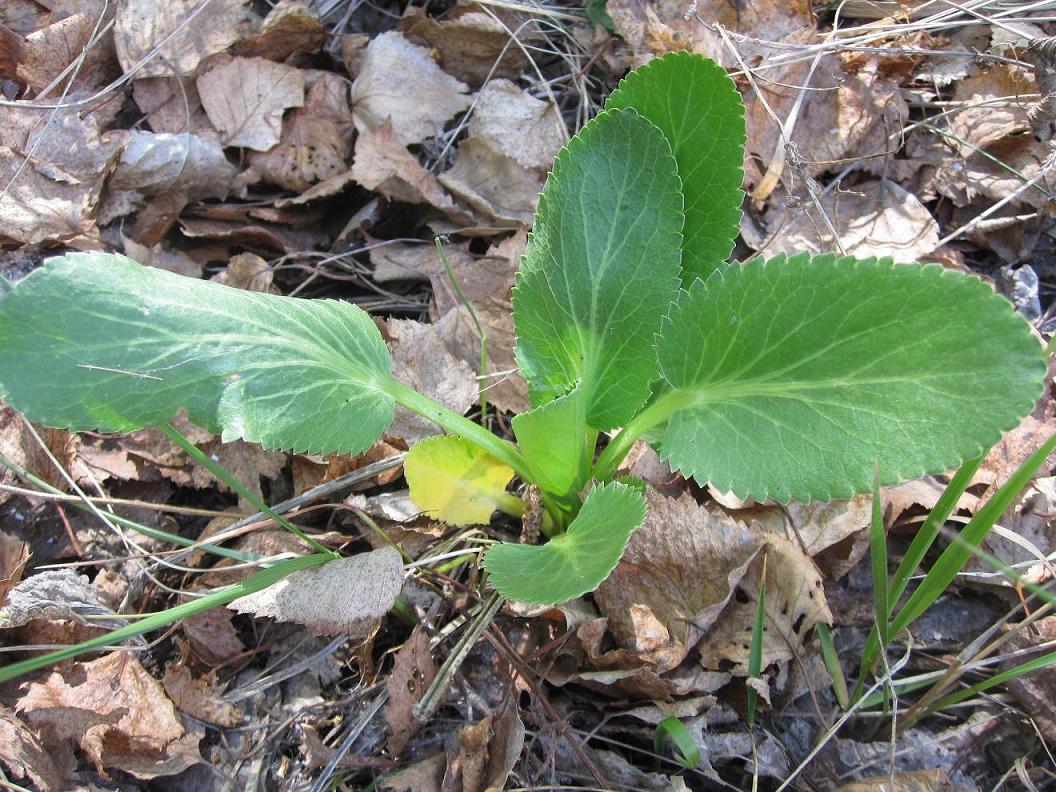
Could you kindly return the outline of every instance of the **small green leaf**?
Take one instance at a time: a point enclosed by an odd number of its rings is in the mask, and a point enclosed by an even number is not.
[[[586,431],[584,404],[581,388],[577,387],[570,393],[512,419],[512,426],[519,446],[534,474],[538,485],[548,492],[563,495],[575,487],[580,478],[581,467],[586,451],[585,441]]]
[[[728,259],[739,230],[743,192],[743,148],[746,137],[743,102],[733,82],[719,65],[707,58],[686,52],[674,52],[652,61],[628,75],[606,102],[606,108],[632,108],[656,125],[668,139],[676,159],[685,197],[682,283],[687,287],[698,277],[705,278]]]
[[[78,253],[52,259],[0,299],[0,395],[34,421],[76,430],[127,431],[166,424],[183,407],[194,422],[228,440],[243,438],[269,447],[305,452],[337,451],[356,452],[368,448],[392,421],[394,401],[380,389],[389,378],[391,359],[379,332],[368,315],[355,305],[331,300],[302,300],[244,291],[143,266],[121,255]]]
[[[803,255],[732,266],[680,293],[656,343],[667,390],[650,410],[670,409],[661,451],[675,469],[743,497],[807,500],[841,498],[871,489],[875,461],[883,484],[947,470],[980,453],[1028,413],[1041,391],[1047,360],[1025,321],[983,281],[934,265],[896,265],[889,261]]]
[[[533,404],[538,406],[565,394],[581,381],[589,426],[603,431],[628,421],[646,399],[657,369],[651,343],[661,315],[677,290],[680,263],[681,189],[670,147],[660,130],[631,110],[605,111],[589,123],[558,156],[539,201],[534,228],[522,262],[513,297],[518,346],[517,359],[528,382]]]
[[[428,438],[414,445],[408,453],[403,466],[413,502],[428,516],[458,526],[488,523],[494,511],[504,507],[516,498],[505,491],[514,474],[513,469],[461,437],[450,435]]]
[[[544,545],[532,545],[505,543],[493,546],[485,556],[484,564],[496,589],[509,599],[536,604],[557,604],[594,590],[609,575],[620,559],[631,535],[645,520],[646,502],[643,496],[625,485],[611,482],[593,488],[566,533],[556,536]]]
[[[695,769],[700,766],[701,758],[701,751],[686,726],[677,716],[671,715],[659,722],[654,730],[654,752],[659,755],[663,755],[667,740],[670,739],[675,745],[677,749],[676,758],[686,769]]]

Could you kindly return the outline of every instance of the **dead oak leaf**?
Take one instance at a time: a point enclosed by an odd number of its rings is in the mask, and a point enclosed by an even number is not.
[[[608,625],[618,644],[653,664],[661,674],[678,666],[727,605],[744,573],[767,539],[760,531],[722,513],[699,506],[688,493],[675,500],[649,492],[649,509],[645,524],[632,536],[622,560],[594,594],[600,612],[608,618]]]
[[[386,682],[389,699],[383,712],[390,729],[388,748],[393,755],[398,755],[421,725],[414,717],[413,709],[437,675],[437,667],[430,653],[429,634],[419,625],[414,628],[411,635],[396,654],[393,669]]]
[[[245,58],[237,57],[217,64],[199,74],[196,84],[201,102],[211,122],[221,134],[221,142],[226,146],[246,147],[258,151],[267,151],[280,141],[283,113],[289,107],[299,107],[304,103],[305,79],[302,70],[260,58]]]
[[[403,568],[399,553],[390,546],[377,550],[331,561],[321,566],[296,572],[266,589],[233,601],[227,608],[259,617],[269,617],[282,622],[295,622],[320,635],[345,633],[353,637],[362,637],[368,634],[393,605],[403,586]]]
[[[137,65],[136,78],[193,74],[204,57],[224,51],[241,37],[243,25],[248,18],[245,0],[213,0],[203,3],[198,0],[123,0],[118,7],[114,29],[114,39],[118,60],[126,73]]]
[[[87,723],[94,719],[103,721],[88,727],[74,737],[101,774],[107,768],[118,768],[144,779],[177,773],[202,760],[197,753],[197,737],[186,732],[160,683],[145,670],[136,658],[123,652],[114,652],[94,661],[78,664],[64,675],[53,671],[41,681],[28,684],[22,697],[17,701],[16,708],[29,725],[60,719],[73,720],[70,716],[84,715]]]
[[[352,85],[352,100],[357,129],[362,133],[377,128],[387,121],[391,124],[395,139],[402,145],[417,143],[440,132],[448,119],[469,108],[468,86],[441,70],[427,49],[411,43],[399,33],[390,31],[375,37],[368,46],[358,75]]]

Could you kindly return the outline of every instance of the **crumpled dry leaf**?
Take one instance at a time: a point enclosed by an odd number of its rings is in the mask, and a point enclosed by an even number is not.
[[[61,792],[68,768],[57,766],[58,757],[51,756],[36,735],[24,725],[10,709],[0,706],[0,761],[12,775],[14,781],[24,778],[36,785],[43,792]]]
[[[56,487],[64,486],[66,482],[26,426],[24,419],[4,402],[0,400],[0,452],[13,462]],[[48,449],[61,463],[68,464],[75,452],[75,440],[64,430],[35,427]],[[24,484],[11,470],[4,466],[0,466],[0,483],[20,486]],[[8,493],[0,491],[0,505],[11,497]]]
[[[838,233],[840,241],[847,254],[859,257],[889,256],[900,262],[916,262],[934,250],[939,241],[938,226],[934,218],[915,196],[890,180],[859,183],[853,190],[827,195],[820,203]],[[836,242],[814,204],[805,199],[797,209],[790,209],[787,205],[776,208],[766,214],[767,224],[776,231],[772,236],[760,238],[747,233],[746,238],[754,247],[765,248],[765,254],[806,252],[819,253],[836,250]]]
[[[127,72],[167,39],[157,52],[136,71],[136,78],[193,74],[202,60],[207,56],[224,51],[242,36],[241,28],[248,18],[245,0],[212,0],[204,4],[197,0],[123,0],[118,7],[114,30],[116,53],[123,70]]]
[[[478,138],[466,138],[458,145],[458,157],[454,165],[438,177],[441,184],[457,197],[504,227],[530,226],[545,178],[543,171],[526,168],[513,159],[493,150],[487,142]]]
[[[1052,674],[1042,670],[1010,680],[1006,683],[1008,688],[1037,725],[1047,742],[1056,741],[1056,679]],[[1037,621],[1027,628],[1012,624],[1006,625],[1005,630],[1017,633],[1010,638],[1008,652],[1029,649],[1056,640],[1056,617],[1048,616]],[[1003,663],[1003,670],[1008,670],[1026,661],[1027,657],[1017,656]]]
[[[16,76],[37,95],[59,78],[71,63],[84,55],[84,59],[77,70],[72,89],[67,91],[67,96],[103,86],[118,74],[112,38],[104,35],[88,47],[93,35],[97,30],[98,20],[93,14],[77,13],[41,28],[26,36]]]
[[[180,627],[187,639],[190,650],[204,663],[209,666],[220,666],[245,653],[245,649],[232,622],[235,614],[228,610],[219,607],[181,620]]]
[[[442,752],[433,756],[419,760],[402,769],[385,776],[380,782],[380,788],[394,792],[441,792],[446,764],[446,757]]]
[[[65,675],[52,671],[40,682],[30,682],[15,707],[25,722],[38,731],[47,729],[58,744],[48,744],[49,751],[56,752],[66,740],[75,740],[101,773],[107,768],[117,768],[143,779],[176,774],[201,761],[197,746],[199,736],[186,732],[161,686],[142,666],[136,658],[124,652],[114,652],[93,661],[78,664]]]
[[[302,70],[260,58],[235,57],[212,65],[198,75],[196,84],[201,102],[209,119],[221,135],[221,141],[225,146],[244,147],[263,152],[269,150],[279,142],[282,130],[282,116],[286,109],[304,105],[305,79]]]
[[[949,132],[955,137],[950,141],[966,156],[1009,135],[1031,130],[1028,114],[1031,100],[1021,99],[1021,95],[1037,93],[1034,82],[1025,70],[999,63],[986,72],[958,81],[955,86],[953,101],[962,105],[948,118]]]
[[[0,629],[8,629],[21,626],[35,619],[45,619],[51,621],[72,621],[87,625],[96,626],[85,617],[92,616],[112,616],[113,612],[99,601],[97,591],[90,585],[86,576],[79,575],[70,568],[40,571],[11,588],[0,610]]]
[[[0,533],[0,607],[4,604],[8,594],[21,580],[23,572],[30,556],[29,547],[25,542],[7,533]]]
[[[215,140],[188,133],[154,133],[132,129],[127,135],[127,139],[110,183],[111,190],[133,190],[149,196],[180,192],[190,201],[205,198],[225,198],[237,171],[227,160],[220,145]]]
[[[393,668],[385,684],[390,697],[383,711],[390,730],[387,746],[392,755],[397,756],[422,725],[413,715],[413,709],[437,675],[437,667],[430,653],[429,634],[420,625],[415,627],[410,636],[396,654]]]
[[[801,650],[808,634],[818,622],[831,624],[832,617],[826,602],[821,577],[809,558],[791,542],[781,536],[766,533],[766,627],[763,640],[762,665],[764,669],[773,664],[790,661]],[[730,672],[738,676],[747,676],[751,641],[756,613],[759,582],[762,570],[762,555],[755,557],[739,585],[747,600],[735,599],[720,615],[698,646],[701,664],[706,668],[717,669],[728,660]]]
[[[1056,189],[1056,169],[1046,166],[1053,154],[1049,143],[1035,140],[1032,135],[1010,135],[990,144],[984,152],[977,152],[962,158],[949,157],[944,160],[934,177],[935,189],[958,206],[965,206],[980,198],[990,201],[1002,200],[1015,193],[1010,206],[1026,205],[1045,211],[1051,210],[1051,196]],[[1035,186],[1023,189],[1024,180],[1035,182]]]
[[[351,151],[351,138],[353,130],[352,114],[349,106],[347,83],[336,74],[321,72],[314,75],[314,81],[310,86],[303,106],[293,112],[283,126],[282,138],[278,144],[265,153],[253,153],[250,158],[251,167],[267,181],[297,192],[303,192],[312,185],[344,174],[348,169],[346,161]]]
[[[461,775],[461,789],[465,792],[485,792],[489,790],[502,790],[523,748],[524,728],[512,700],[508,699],[498,714],[488,713],[479,722],[463,727],[458,734],[458,755],[449,752],[444,784],[455,785]]]
[[[166,669],[162,682],[165,691],[178,709],[198,719],[221,727],[232,728],[238,726],[243,720],[242,712],[233,704],[221,699],[222,689],[218,688],[213,674],[203,677],[195,677],[185,663],[177,662],[169,665]]]
[[[524,51],[510,40],[510,31],[497,15],[501,10],[493,6],[485,13],[478,4],[457,4],[442,20],[428,16],[423,8],[411,5],[407,7],[397,29],[413,40],[419,40],[437,53],[440,65],[444,71],[474,86],[479,86],[490,78],[517,78],[528,63]],[[532,37],[530,29],[518,27],[518,39],[526,44]]]
[[[143,114],[154,133],[187,133],[219,141],[219,134],[210,122],[201,103],[194,78],[189,76],[179,77],[152,77],[132,80],[133,99]]]
[[[835,792],[955,792],[962,788],[953,783],[944,769],[933,769],[904,773],[886,774],[841,785]]]
[[[441,70],[427,49],[413,44],[397,32],[390,31],[375,37],[369,44],[359,73],[352,85],[352,100],[357,129],[362,133],[377,128],[387,121],[391,123],[395,140],[404,145],[420,142],[442,130],[444,123],[453,116],[469,107],[468,86]]]
[[[729,601],[749,565],[766,542],[764,534],[722,513],[699,506],[688,493],[675,500],[649,491],[647,497],[649,508],[645,523],[632,536],[622,560],[593,595],[618,644],[655,665],[660,674],[677,667],[706,632]]]
[[[414,320],[388,319],[385,328],[392,354],[394,378],[459,414],[464,414],[479,398],[475,371],[463,360],[457,358],[449,351],[438,325],[421,323]],[[394,421],[386,432],[387,436],[400,438],[410,443],[441,433],[436,424],[399,406]]]
[[[754,521],[771,532],[784,536],[797,544],[811,557],[816,555],[871,525],[872,495],[860,494],[850,499],[804,504],[793,502],[781,507],[764,506],[747,509],[742,512],[733,512],[733,516],[746,522]]]
[[[167,247],[159,243],[149,247],[138,243],[133,239],[122,236],[122,240],[125,255],[146,266],[155,267],[193,278],[200,278],[203,271],[202,264],[181,251]]]
[[[469,136],[481,140],[496,152],[511,158],[524,167],[547,170],[552,166],[555,157],[567,140],[567,131],[553,103],[538,100],[508,80],[497,79],[488,82],[478,95],[468,126]]]
[[[1022,494],[1018,502],[1005,513],[984,540],[982,549],[997,557],[1004,564],[1015,567],[1026,580],[1037,585],[1055,577],[1056,563],[1056,523],[1051,516],[1056,510],[1056,477],[1041,477],[1033,480]],[[1000,585],[1010,585],[1010,581],[982,559],[974,558],[969,561],[967,570],[985,575],[984,581]]]
[[[230,259],[227,267],[211,279],[214,281],[245,290],[267,293],[277,293],[273,285],[274,272],[268,261],[253,253],[247,253],[236,254]]]
[[[238,612],[285,622],[295,622],[320,635],[346,633],[352,637],[362,637],[371,631],[392,606],[400,592],[403,582],[402,560],[395,549],[388,547],[331,561],[321,566],[297,572],[264,590],[233,601],[227,607]]]
[[[284,63],[293,54],[313,52],[325,43],[327,35],[326,30],[307,4],[298,0],[280,0],[266,16],[258,32],[239,41],[232,49],[233,54],[246,57],[260,57]]]

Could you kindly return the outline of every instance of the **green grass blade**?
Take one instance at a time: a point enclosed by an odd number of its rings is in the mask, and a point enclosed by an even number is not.
[[[1005,484],[994,493],[960,532],[957,538],[940,556],[904,606],[892,620],[890,634],[897,634],[920,616],[942,595],[989,532],[997,520],[1013,503],[1041,466],[1056,448],[1056,433],[1036,451],[1030,455]]]
[[[295,572],[317,566],[333,559],[331,554],[315,554],[278,561],[274,565],[256,573],[240,583],[147,617],[127,626],[98,637],[53,652],[16,663],[0,667],[0,684],[29,673],[95,649],[114,646],[125,640],[169,625],[179,620],[227,603],[244,596],[263,590]]]
[[[1047,668],[1056,664],[1056,651],[1044,655],[997,674],[968,687],[951,694],[941,699],[926,710],[924,716],[940,711],[980,693],[1029,673]]]
[[[879,478],[879,467],[875,471],[872,499],[872,510],[870,530],[870,557],[874,604],[874,618],[882,645],[887,646],[889,639],[889,618],[890,614],[887,543],[887,536],[883,520]]]
[[[677,716],[669,716],[657,724],[654,733],[654,752],[660,755],[664,755],[666,742],[669,738],[674,744],[677,750],[676,758],[686,769],[695,769],[700,766],[701,756],[699,748],[683,722]]]
[[[748,667],[750,679],[761,679],[762,665],[762,656],[765,616],[765,593],[767,558],[764,553],[760,578],[758,599],[751,641]],[[753,687],[749,686],[747,692],[747,722],[750,730],[754,725],[758,695],[758,691]]]
[[[822,658],[832,684],[833,691],[841,708],[846,710],[850,704],[849,692],[843,671],[828,625],[819,622],[816,627],[822,652]]]

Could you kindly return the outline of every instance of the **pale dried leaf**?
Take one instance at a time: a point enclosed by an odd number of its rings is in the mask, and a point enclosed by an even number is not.
[[[52,757],[36,735],[23,724],[14,713],[5,707],[0,707],[0,760],[16,781],[22,778],[27,779],[34,784],[43,792],[62,792],[65,773],[57,767]]]
[[[734,512],[733,516],[746,522],[754,521],[771,532],[784,536],[797,545],[812,557],[851,536],[869,527],[871,520],[872,499],[870,495],[861,494],[850,499],[804,504],[793,501],[782,507],[765,506]]]
[[[305,80],[302,70],[260,58],[238,58],[219,63],[198,75],[196,84],[201,102],[211,122],[221,134],[221,141],[226,146],[246,147],[258,151],[268,151],[280,141],[282,128],[282,116],[287,108],[299,107],[304,103]]]
[[[387,121],[391,123],[395,139],[402,145],[417,143],[440,132],[447,120],[470,107],[467,85],[442,71],[426,49],[411,43],[398,32],[386,32],[374,38],[369,44],[359,73],[352,86],[352,99],[357,128],[361,133],[377,128]]]
[[[114,30],[114,39],[118,60],[126,73],[144,59],[145,61],[136,73],[137,78],[193,74],[204,57],[226,50],[241,37],[240,28],[247,18],[246,0],[212,0],[205,4],[196,0],[123,0],[118,9]]]
[[[963,105],[949,116],[949,131],[954,137],[952,141],[965,155],[970,155],[978,148],[983,148],[1006,136],[1031,130],[1028,113],[1031,102],[1022,95],[1036,93],[1036,87],[1025,70],[1003,64],[998,64],[986,72],[957,82],[952,100]]]
[[[403,582],[402,562],[399,553],[390,546],[373,551],[331,561],[321,566],[297,572],[266,589],[234,601],[228,607],[238,612],[300,624],[317,634],[347,634],[354,637],[362,637],[371,631],[392,606],[400,592]]]
[[[0,400],[0,452],[11,461],[55,486],[63,486],[66,482],[34,437],[21,415]],[[62,462],[68,463],[73,456],[76,442],[72,436],[64,430],[35,427],[48,450]],[[5,466],[0,466],[0,483],[19,486],[23,484],[15,473]],[[0,505],[12,497],[5,492],[0,492]]]
[[[618,644],[653,664],[661,673],[677,667],[726,606],[745,571],[767,540],[763,533],[722,513],[699,506],[688,493],[675,500],[651,492],[647,495],[649,508],[645,524],[634,533],[619,564],[593,595]]]
[[[384,715],[390,729],[388,748],[393,755],[398,755],[421,725],[413,715],[414,708],[436,676],[437,667],[430,653],[428,633],[419,625],[415,627],[408,639],[396,654],[393,668],[385,684],[390,697],[384,709]]]
[[[180,622],[180,627],[187,639],[191,649],[200,660],[210,666],[218,666],[224,664],[246,652],[232,621],[235,614],[226,609],[216,608],[184,619]],[[225,526],[231,522],[227,521]]]
[[[203,271],[203,265],[182,251],[167,247],[159,243],[152,246],[141,245],[134,240],[122,235],[122,241],[125,255],[144,265],[155,267],[193,278],[200,278]]]
[[[276,293],[273,285],[274,273],[272,266],[263,258],[253,253],[241,253],[231,258],[226,268],[211,279],[236,288],[266,293]]]
[[[43,242],[68,242],[89,241],[94,245],[97,235],[92,216],[99,199],[101,183],[87,184],[35,157],[27,159],[24,154],[0,144],[0,182],[9,186],[0,196],[0,241],[21,244],[35,244]]]
[[[298,0],[280,0],[270,11],[264,20],[259,32],[244,39],[236,44],[233,49],[234,54],[247,57],[261,57],[280,62],[286,61],[291,55],[316,51],[325,43],[327,35],[326,30],[307,4]]]
[[[214,676],[194,677],[185,663],[173,663],[168,666],[162,681],[165,691],[178,709],[198,719],[221,727],[234,728],[242,722],[243,716],[239,708],[221,698],[222,690],[217,687]]]
[[[226,196],[237,171],[227,160],[219,144],[211,139],[187,133],[155,133],[133,130],[128,133],[127,141],[109,186],[115,190],[135,190],[147,196],[181,192],[190,200],[212,197],[222,198]]]
[[[380,284],[395,281],[409,281],[430,282],[435,279],[446,278],[446,272],[434,245],[428,244],[412,245],[398,242],[372,247],[369,252],[370,261],[373,267],[373,279]],[[447,243],[444,248],[450,265],[457,275],[475,258],[469,251],[469,243]]]
[[[517,78],[528,63],[523,50],[511,41],[510,29],[498,17],[499,9],[493,6],[490,13],[483,13],[476,4],[456,5],[442,20],[428,16],[423,8],[408,6],[397,28],[414,40],[420,40],[437,52],[440,65],[447,73],[478,87],[490,78]],[[521,43],[528,43],[532,37],[530,29],[518,28],[518,38]]]
[[[1051,208],[1051,196],[1056,189],[1056,170],[1048,165],[1052,153],[1051,144],[1034,139],[1033,135],[1009,135],[990,144],[984,152],[979,152],[959,158],[951,157],[945,159],[935,176],[935,186],[939,193],[949,198],[958,206],[967,206],[977,199],[992,201],[1002,200],[1016,194],[1009,204],[1014,207],[1021,205],[1031,206],[1046,212]],[[1034,186],[1023,188],[1025,180],[1034,182]]]
[[[27,684],[25,693],[17,702],[16,709],[29,724],[60,714],[64,719],[71,710],[106,721],[85,729],[77,738],[81,748],[103,773],[105,767],[116,767],[143,778],[175,774],[201,760],[196,748],[197,738],[186,733],[173,706],[160,685],[142,666],[136,658],[123,652],[115,652],[90,662],[79,664],[65,676],[56,672],[49,673],[43,681]]]
[[[425,324],[412,320],[389,319],[386,326],[386,334],[391,341],[394,378],[459,414],[464,414],[478,399],[478,390],[475,371],[465,361],[452,356],[442,332],[450,329],[450,325]],[[401,407],[397,407],[395,420],[385,434],[411,443],[442,432],[436,424]]]
[[[30,556],[28,544],[7,533],[0,533],[0,607],[4,604],[8,594],[21,580],[22,574]]]
[[[492,150],[511,158],[524,167],[548,170],[562,146],[567,142],[567,132],[553,103],[538,100],[508,80],[498,79],[488,82],[478,95],[468,127],[469,135],[486,143]]]
[[[203,137],[219,140],[219,134],[211,124],[201,104],[194,77],[155,77],[132,80],[133,97],[136,104],[145,115],[147,122],[154,133],[188,133]]]
[[[935,249],[939,240],[938,225],[930,213],[915,196],[891,180],[859,183],[853,191],[830,195],[821,201],[822,208],[838,233],[840,243],[847,254],[859,257],[891,257],[900,262],[918,261]],[[801,252],[821,253],[836,250],[836,242],[815,205],[807,200],[797,209],[779,207],[765,217],[776,233],[762,241],[767,255]]]
[[[396,792],[441,792],[446,764],[446,756],[441,753],[430,757],[416,761],[407,767],[392,773],[388,775],[380,781],[381,789]]]
[[[773,664],[790,661],[801,650],[808,635],[818,622],[831,624],[832,616],[827,605],[820,575],[810,559],[793,543],[781,536],[765,533],[767,562],[765,592],[766,618],[763,642],[762,665],[764,669]],[[728,669],[735,675],[748,676],[749,657],[757,606],[758,588],[762,567],[761,555],[754,559],[738,585],[747,596],[748,602],[735,600],[723,611],[699,645],[700,661],[705,668],[716,669],[726,660],[733,666]]]
[[[76,60],[84,53],[84,60],[77,69],[75,81],[71,90],[75,91],[102,86],[118,73],[112,41],[109,37],[104,37],[85,49],[97,28],[97,18],[84,13],[77,13],[46,26],[28,35],[25,40],[21,61],[17,69],[17,77],[27,84],[36,95],[51,85]]]
[[[957,792],[964,788],[954,783],[945,769],[938,768],[901,773],[887,774],[852,782],[841,786],[835,792]]]
[[[545,177],[540,171],[524,167],[514,160],[493,150],[488,143],[478,138],[467,138],[458,145],[458,161],[438,177],[441,184],[457,197],[503,226],[514,227],[531,225]]]
[[[294,111],[283,125],[282,140],[268,152],[251,154],[250,164],[267,181],[297,192],[303,192],[314,184],[338,177],[348,171],[346,161],[351,151],[352,117],[347,98],[348,90],[345,82],[336,75],[324,72],[317,75],[307,94],[304,106]]]
[[[52,621],[66,620],[94,626],[99,624],[88,621],[87,616],[113,615],[111,610],[100,603],[96,590],[90,585],[86,576],[80,575],[68,568],[56,570],[46,570],[33,575],[12,588],[8,593],[6,601],[0,609],[0,629],[7,629],[23,625],[34,619],[44,619]]]

